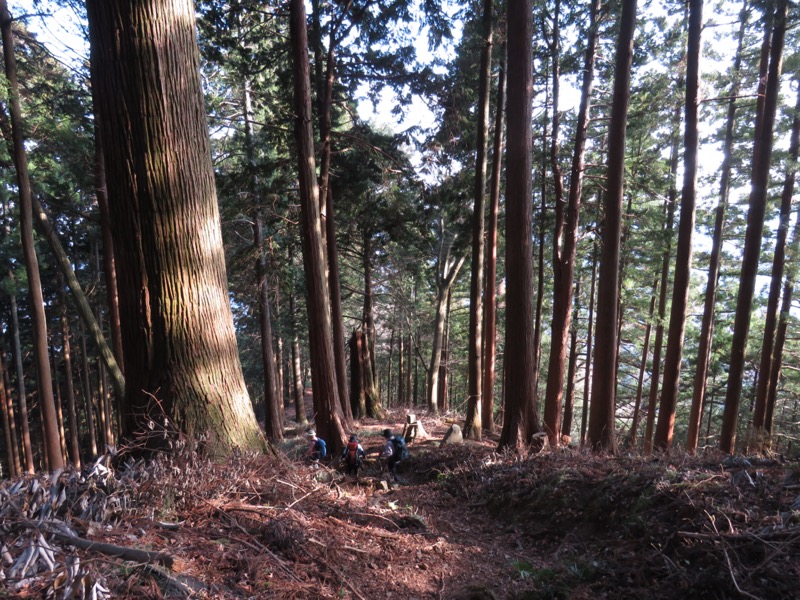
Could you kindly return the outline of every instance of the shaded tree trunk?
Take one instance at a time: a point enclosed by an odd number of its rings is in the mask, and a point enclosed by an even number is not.
[[[503,148],[506,76],[505,61],[505,45],[502,45],[501,51],[494,126],[494,134],[490,191],[489,219],[487,229],[486,266],[486,282],[484,287],[486,294],[483,329],[484,357],[483,368],[482,425],[491,434],[494,430],[494,395],[497,336],[496,328],[497,256],[498,220]]]
[[[304,394],[301,365],[300,347],[296,314],[294,294],[290,289],[289,300],[289,309],[292,326],[292,346],[291,350],[292,356],[292,388],[295,407],[295,421],[301,425],[305,425],[307,422],[304,403]]]
[[[481,399],[483,391],[483,357],[482,324],[483,319],[485,223],[486,205],[485,200],[487,161],[487,143],[489,124],[490,87],[491,79],[491,59],[493,43],[493,0],[482,0],[481,34],[482,39],[477,106],[477,143],[473,200],[472,245],[468,342],[468,381],[467,408],[463,434],[470,439],[481,439],[482,431]]]
[[[16,295],[12,288],[10,295],[10,308],[13,345],[13,353],[15,364],[17,391],[21,426],[23,459],[26,473],[32,474],[35,472],[29,422],[30,424],[23,365]],[[8,277],[13,282],[13,274],[9,270]]]
[[[149,0],[133,5],[122,0],[88,0],[87,8],[98,103],[96,107],[106,161],[119,288],[129,412],[125,417],[122,430],[129,435],[147,431],[146,422],[155,421],[194,440],[207,439],[211,452],[226,452],[234,448],[264,449],[265,445],[242,376],[227,289],[227,279],[203,98],[201,90],[193,3],[188,0],[165,3]],[[148,436],[153,445],[164,445],[163,436]]]
[[[616,350],[617,344],[616,326],[619,300],[618,285],[620,254],[621,216],[623,196],[624,161],[630,74],[636,18],[637,0],[623,0],[620,29],[617,45],[614,79],[614,87],[609,130],[607,186],[604,203],[603,245],[598,289],[597,328],[594,357],[594,366],[588,435],[588,442],[594,450],[616,452],[615,419]]]
[[[799,87],[793,120],[787,170],[782,191],[780,211],[780,221],[775,248],[762,346],[756,402],[753,414],[753,426],[756,436],[756,443],[762,442],[768,445],[768,440],[762,439],[766,431],[765,423],[766,409],[772,382],[771,374],[774,358],[776,329],[779,313],[779,304],[786,253],[785,248],[791,214],[798,155],[798,146],[800,142],[800,89]]]
[[[82,321],[79,321],[79,334],[81,353],[81,381],[86,413],[87,424],[87,428],[89,435],[90,450],[92,458],[98,455],[99,448],[92,388],[91,389],[89,362],[86,343],[86,336],[84,332]]]
[[[65,372],[65,381],[68,411],[69,433],[69,457],[76,469],[81,469],[81,461],[79,437],[79,425],[72,367],[70,332],[67,308],[67,302],[62,283],[59,287],[60,291],[61,313],[62,352]]]
[[[8,476],[12,478],[16,477],[22,474],[22,468],[19,453],[18,441],[16,430],[15,416],[11,400],[6,383],[6,372],[5,351],[0,354],[0,412],[2,415],[4,437],[6,444],[6,450],[8,465]]]
[[[723,148],[723,161],[721,167],[719,203],[716,210],[715,221],[704,301],[704,305],[699,342],[697,364],[695,372],[686,447],[687,451],[691,453],[695,452],[698,445],[701,421],[705,399],[706,387],[713,336],[718,281],[720,269],[722,240],[730,187],[736,111],[736,100],[739,94],[742,53],[748,12],[747,7],[748,0],[744,0],[740,16],[740,24],[736,53],[733,65],[733,78],[728,105]]]
[[[504,393],[504,419],[499,448],[516,450],[527,444],[538,430],[539,421],[535,391],[535,362],[533,285],[531,205],[531,146],[532,38],[533,29],[531,0],[522,0],[507,4],[508,97],[507,102],[508,134],[506,164],[506,265],[507,295],[504,367],[506,381]]]
[[[586,349],[583,402],[582,411],[580,441],[582,447],[587,443],[588,409],[590,403],[591,381],[591,372],[593,349],[593,339],[594,311],[598,264],[598,243],[596,237],[593,241],[592,258],[592,270],[589,300],[587,326]],[[600,192],[598,192],[598,205],[600,198]]]
[[[571,439],[571,430],[572,426],[575,394],[575,377],[577,357],[577,328],[572,325],[570,333],[569,364],[567,375],[564,408],[564,415],[561,427],[561,438],[560,442],[570,443]],[[579,299],[580,283],[578,280],[575,287],[575,296]],[[579,310],[579,306],[576,301],[575,310],[575,316],[576,320]]]
[[[703,0],[689,0],[689,11],[685,108],[684,169],[680,217],[669,331],[664,371],[664,380],[654,445],[663,450],[669,449],[672,442],[679,389],[680,372],[691,269],[692,239],[695,221],[695,214],[697,179],[697,159],[699,144],[698,121],[699,98],[702,13]]]
[[[641,401],[643,394],[644,377],[647,369],[647,360],[649,353],[650,340],[652,331],[652,325],[657,299],[659,279],[655,278],[653,284],[650,306],[648,313],[647,321],[641,359],[640,364],[634,408],[630,430],[627,441],[627,444],[630,449],[636,449],[636,439],[640,415]]]
[[[570,187],[565,216],[562,198],[563,194],[560,169],[557,169],[558,131],[558,118],[554,115],[553,124],[553,154],[556,197],[556,239],[553,258],[554,282],[551,345],[545,397],[544,426],[552,446],[557,446],[563,394],[568,338],[570,334],[574,275],[579,225],[585,150],[590,113],[594,74],[595,52],[598,38],[597,19],[601,0],[592,0],[590,7],[589,39],[584,62],[582,90],[570,176]],[[557,50],[558,44],[558,27],[554,32],[554,101],[557,102],[558,68]],[[554,113],[558,112],[554,105]]]
[[[779,0],[775,15],[775,25],[773,31],[762,124],[754,148],[751,188],[739,289],[735,312],[728,381],[720,442],[720,449],[727,454],[734,453],[745,357],[752,305],[761,247],[761,239],[764,222],[772,147],[772,136],[780,86],[783,46],[788,6],[787,0]]]

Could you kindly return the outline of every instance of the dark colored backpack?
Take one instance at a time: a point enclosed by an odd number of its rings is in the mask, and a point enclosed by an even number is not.
[[[315,448],[318,453],[319,451],[319,458],[321,459],[326,458],[327,454],[327,449],[325,441],[320,438],[318,438],[315,443]]]
[[[358,442],[349,442],[346,447],[345,460],[347,464],[354,465],[359,462],[358,449]]]
[[[409,453],[404,437],[400,435],[392,437],[393,449],[394,453],[398,455],[400,460],[404,460],[409,457]]]

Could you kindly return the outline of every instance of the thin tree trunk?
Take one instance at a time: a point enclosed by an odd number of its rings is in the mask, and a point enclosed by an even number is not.
[[[499,448],[516,450],[529,443],[533,434],[538,432],[539,419],[536,399],[534,322],[532,247],[531,182],[531,143],[532,39],[533,29],[531,0],[520,0],[507,4],[508,97],[507,102],[508,131],[506,165],[506,269],[507,293],[504,365],[506,381],[504,396],[504,419]]]
[[[491,78],[491,59],[493,44],[493,0],[482,0],[481,35],[482,39],[477,106],[477,143],[473,200],[472,247],[468,336],[468,364],[467,369],[468,381],[467,408],[464,426],[464,435],[469,438],[479,440],[482,435],[481,399],[483,391],[483,350],[482,333],[485,259],[484,255],[485,237],[487,150]]]
[[[87,427],[89,435],[91,458],[98,455],[98,440],[94,408],[93,396],[90,381],[89,362],[86,344],[86,336],[83,329],[83,324],[79,320],[79,335],[81,351],[81,371],[82,385],[86,409],[87,421]]]
[[[570,186],[565,218],[563,213],[561,173],[557,161],[559,121],[557,117],[558,85],[558,26],[554,32],[553,68],[554,93],[553,143],[552,154],[556,195],[556,239],[553,258],[554,286],[551,344],[545,399],[545,411],[544,426],[552,445],[557,446],[560,440],[558,435],[566,365],[567,341],[570,334],[573,297],[573,287],[580,215],[585,150],[590,114],[594,72],[595,53],[598,37],[597,18],[601,0],[592,0],[590,7],[589,39],[584,62],[582,90],[570,176]],[[558,13],[556,8],[556,25],[558,22]]]
[[[588,436],[589,443],[594,450],[616,451],[615,413],[616,397],[615,393],[616,375],[616,330],[618,307],[618,285],[620,254],[621,214],[623,197],[624,163],[628,100],[630,92],[630,72],[633,50],[633,37],[636,21],[637,0],[623,0],[621,21],[616,56],[613,96],[609,129],[609,146],[602,256],[598,288],[597,327],[594,360],[594,367]]]
[[[647,367],[647,358],[649,354],[649,348],[652,329],[652,324],[657,298],[659,279],[655,278],[653,284],[653,290],[651,296],[651,300],[646,327],[637,385],[636,395],[631,425],[627,443],[630,449],[636,449],[636,439],[640,415],[641,401],[643,394],[644,377]]]
[[[559,442],[570,444],[571,439],[571,432],[573,417],[575,393],[575,377],[577,357],[577,329],[573,325],[570,332],[569,364],[567,373],[566,388],[564,406],[564,415],[561,426],[561,438]],[[580,285],[580,281],[577,281],[575,288],[575,297],[579,299]],[[574,310],[576,320],[579,310],[579,303],[576,301]]]
[[[766,202],[772,147],[772,137],[779,92],[784,38],[788,8],[788,0],[779,0],[775,15],[775,26],[773,32],[762,125],[759,137],[754,145],[753,165],[751,181],[751,188],[739,289],[735,312],[728,382],[720,441],[720,450],[729,454],[734,453],[745,357],[761,244],[762,233],[765,217]]]
[[[674,431],[675,413],[678,399],[680,372],[690,282],[692,250],[692,238],[695,220],[697,177],[697,159],[699,147],[698,123],[702,14],[703,0],[689,0],[689,13],[686,84],[683,183],[681,199],[681,210],[669,330],[664,371],[664,380],[655,439],[655,446],[665,451],[671,446]]]
[[[258,300],[262,364],[264,372],[265,434],[268,440],[272,442],[280,442],[283,438],[283,429],[279,403],[278,385],[273,346],[272,321],[269,303],[268,274],[267,258],[264,247],[263,224],[263,210],[258,206],[253,224],[253,245],[257,254],[256,261],[257,295]]]
[[[447,299],[444,326],[443,340],[441,346],[441,361],[439,369],[439,387],[438,396],[441,400],[441,411],[447,413],[450,407],[450,402],[451,388],[449,378],[450,369],[449,365],[450,349],[451,313],[452,291],[452,286],[447,293]]]
[[[0,412],[2,415],[3,427],[9,471],[7,476],[14,478],[20,475],[22,471],[18,448],[18,442],[16,432],[15,416],[6,385],[6,374],[5,353],[0,354]]]
[[[494,432],[494,394],[497,342],[496,322],[497,258],[498,220],[503,149],[506,75],[505,62],[505,44],[500,51],[501,57],[500,61],[495,114],[491,180],[490,185],[490,204],[487,231],[486,264],[486,297],[483,328],[484,360],[482,410],[482,421],[484,429],[490,433]]]
[[[11,122],[14,151],[13,158],[15,163],[19,198],[20,234],[27,275],[32,314],[35,362],[37,370],[37,380],[45,434],[44,442],[50,469],[55,470],[64,466],[58,429],[48,351],[47,327],[39,269],[33,237],[33,218],[32,197],[23,132],[12,24],[6,0],[0,0],[0,27],[2,31],[3,49],[6,76],[8,81],[8,107]]]
[[[591,381],[591,371],[593,351],[593,338],[594,312],[598,265],[598,243],[596,237],[593,241],[592,258],[592,271],[588,310],[586,346],[585,372],[584,377],[584,390],[581,423],[580,443],[582,447],[587,443],[588,409],[590,403]],[[600,198],[600,192],[598,192],[598,206]]]
[[[20,335],[16,295],[12,288],[10,295],[10,307],[13,344],[13,352],[15,363],[16,378],[22,437],[22,447],[26,472],[30,474],[35,472],[29,422],[29,413],[27,403],[27,394],[25,382]],[[9,280],[13,283],[14,279],[10,270],[8,274]]]
[[[644,444],[644,452],[649,454],[652,450],[653,438],[656,420],[656,406],[661,378],[661,357],[663,346],[668,284],[671,261],[671,243],[673,235],[674,221],[674,213],[676,205],[677,192],[675,183],[677,175],[679,152],[677,135],[673,139],[670,157],[670,189],[665,209],[664,240],[661,275],[659,286],[658,320],[656,328],[656,334],[654,343],[652,369],[647,409],[647,415]],[[673,127],[678,128],[680,121],[680,108],[676,108]]]
[[[401,406],[405,406],[405,371],[406,367],[404,363],[405,348],[404,345],[404,336],[401,328],[397,338],[398,356],[397,383],[397,405]]]
[[[718,283],[725,216],[729,197],[736,112],[736,100],[739,94],[742,53],[748,13],[747,6],[749,0],[744,0],[740,16],[740,24],[736,53],[733,64],[732,83],[728,105],[725,134],[723,145],[723,161],[721,167],[719,203],[716,210],[715,221],[705,294],[697,361],[695,373],[686,447],[688,452],[694,453],[698,445],[703,405],[705,400],[706,387],[713,336]]]
[[[295,421],[299,424],[304,426],[307,422],[307,418],[305,412],[303,383],[301,365],[300,349],[294,294],[290,288],[289,301],[289,310],[292,327],[292,346],[291,350],[292,356],[292,385],[295,408]]]
[[[79,439],[79,426],[72,368],[71,347],[66,295],[65,295],[62,283],[59,287],[60,292],[61,314],[62,351],[65,373],[65,381],[68,411],[69,433],[69,454],[71,462],[76,469],[81,469],[81,461]]]
[[[766,407],[770,393],[772,365],[774,358],[774,343],[779,310],[779,305],[786,251],[786,242],[791,214],[799,146],[800,142],[800,89],[799,87],[792,127],[788,164],[781,198],[780,221],[775,248],[764,331],[759,372],[761,376],[758,383],[756,403],[753,415],[753,427],[757,438],[762,437],[766,431],[765,425]]]

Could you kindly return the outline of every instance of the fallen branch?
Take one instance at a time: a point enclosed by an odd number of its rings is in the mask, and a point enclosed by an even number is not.
[[[71,535],[53,530],[48,528],[47,533],[78,548],[86,550],[95,551],[109,556],[113,556],[134,562],[146,564],[151,563],[158,563],[171,569],[174,561],[172,556],[164,552],[154,552],[84,539]]]
[[[756,535],[752,533],[737,534],[725,533],[718,533],[710,534],[691,532],[678,532],[678,536],[690,539],[711,540],[718,540],[723,539],[729,541],[754,541],[791,539],[795,537],[800,538],[800,529],[795,528],[784,530],[777,530]]]

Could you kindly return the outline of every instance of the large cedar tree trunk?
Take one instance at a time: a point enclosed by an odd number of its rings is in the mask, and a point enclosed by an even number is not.
[[[135,436],[150,421],[198,440],[205,438],[211,451],[225,452],[233,448],[265,448],[265,444],[254,415],[241,371],[228,295],[224,255],[199,70],[193,3],[187,0],[165,3],[154,0],[132,3],[121,0],[90,0],[87,5],[98,104],[96,108],[106,161],[117,267],[129,413],[125,414],[123,432]]]
[[[745,357],[759,259],[766,206],[773,138],[772,137],[779,92],[784,38],[788,8],[788,0],[779,0],[775,13],[775,25],[773,30],[763,116],[754,147],[749,205],[739,289],[737,299],[731,348],[729,374],[720,440],[720,449],[727,454],[734,453],[740,400],[742,388]]]
[[[618,284],[620,257],[620,247],[627,112],[630,91],[629,86],[636,16],[637,0],[623,0],[619,37],[617,43],[613,97],[609,130],[607,186],[604,200],[605,212],[603,227],[603,245],[599,277],[596,334],[594,353],[594,366],[588,435],[588,443],[595,450],[616,451],[615,413],[616,397],[615,390],[616,378],[617,318],[619,299]]]
[[[532,33],[532,0],[520,0],[507,4],[508,39],[507,43],[508,59],[507,137],[506,260],[507,291],[505,357],[504,421],[499,448],[518,449],[529,442],[533,434],[538,433],[538,413],[535,396],[533,298],[532,229],[530,200],[531,196],[531,155]]]

